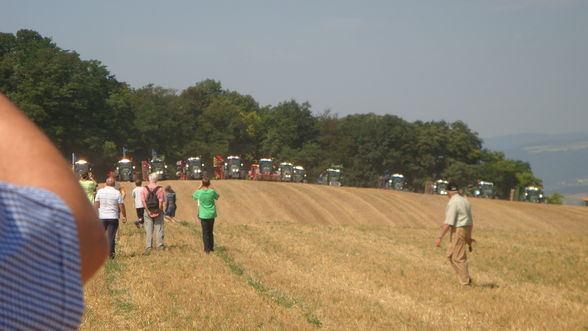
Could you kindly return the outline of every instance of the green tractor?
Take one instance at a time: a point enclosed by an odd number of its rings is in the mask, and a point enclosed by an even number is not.
[[[484,181],[479,181],[475,188],[474,189],[473,196],[475,197],[482,198],[495,199],[496,195],[496,191],[495,190],[494,185],[492,182]]]
[[[342,180],[343,176],[342,169],[343,167],[339,165],[332,165],[331,167],[325,170],[320,174],[318,180],[317,178],[317,183],[322,185],[337,186],[342,186]]]
[[[389,189],[393,190],[402,191],[404,190],[404,186],[405,180],[404,175],[396,173],[396,174],[389,175],[391,174],[385,174],[382,178],[383,183],[382,183],[380,187],[385,189]]]
[[[243,166],[244,166],[242,160],[240,156],[228,156],[225,161],[223,169],[223,178],[228,179],[246,179],[246,172]]]
[[[283,162],[279,164],[279,169],[281,177],[281,181],[286,182],[292,182],[293,180],[294,165],[292,163],[288,162]]]
[[[116,163],[115,167],[115,171],[114,173],[116,180],[121,181],[125,181],[132,182],[134,179],[134,175],[135,167],[132,161],[126,158],[123,158]]]
[[[186,164],[184,170],[187,179],[197,180],[201,180],[202,178],[207,176],[207,173],[204,168],[205,166],[203,159],[199,156],[194,157],[190,157],[186,160]]]
[[[524,190],[521,200],[524,201],[536,203],[541,203],[545,202],[545,199],[543,191],[541,187],[537,186],[526,186]]]
[[[447,192],[448,181],[439,179],[433,184],[432,193],[438,195],[445,195],[449,194]]]
[[[149,173],[156,173],[158,176],[158,180],[166,180],[167,178],[167,166],[165,163],[165,157],[163,156],[155,156],[157,157],[153,157],[149,163],[150,164],[149,169]]]
[[[292,182],[299,183],[305,183],[307,182],[306,177],[306,172],[303,166],[298,165],[293,167],[292,178]]]
[[[86,173],[90,172],[92,171],[91,166],[89,162],[83,159],[78,159],[80,160],[75,161],[73,166],[74,170],[74,172],[77,178],[81,178],[81,174],[85,172]]]

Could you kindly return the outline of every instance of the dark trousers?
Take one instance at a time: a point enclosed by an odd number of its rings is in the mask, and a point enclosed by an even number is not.
[[[213,230],[215,218],[211,219],[201,219],[202,232],[202,236],[204,245],[204,251],[207,252],[214,251],[214,241]]]
[[[135,223],[138,224],[143,224],[144,222],[144,214],[145,208],[136,208],[136,212],[138,219]]]
[[[117,219],[102,219],[103,224],[106,232],[107,234],[107,238],[109,250],[109,254],[110,258],[114,258],[115,256],[115,243],[116,235],[119,224],[119,220]]]

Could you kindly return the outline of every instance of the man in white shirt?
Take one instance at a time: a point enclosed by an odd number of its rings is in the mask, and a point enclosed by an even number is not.
[[[133,189],[132,194],[133,199],[134,197],[136,211],[138,219],[134,222],[135,226],[139,229],[144,223],[144,211],[145,209],[143,205],[142,198],[142,193],[143,189],[142,184],[142,180],[140,179],[136,179],[138,180],[135,180],[136,187]]]
[[[122,222],[126,224],[126,212],[123,199],[120,191],[115,188],[115,181],[113,177],[108,177],[106,180],[106,186],[97,192],[94,205],[98,213],[99,218],[102,222],[107,233],[109,249],[109,255],[112,260],[115,256],[115,243],[116,235],[119,224],[119,214],[122,213]]]
[[[450,234],[450,242],[447,251],[447,256],[458,277],[459,280],[462,285],[471,285],[471,279],[469,275],[467,262],[466,243],[471,250],[471,245],[473,241],[471,235],[473,227],[473,221],[470,204],[468,200],[460,195],[456,183],[449,183],[447,187],[448,196],[450,199],[447,205],[445,213],[445,219],[438,237],[434,242],[438,248],[444,236],[448,231]]]

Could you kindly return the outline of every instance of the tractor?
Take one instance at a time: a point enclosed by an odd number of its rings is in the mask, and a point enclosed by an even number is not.
[[[494,185],[492,182],[483,181],[479,181],[474,189],[473,195],[474,197],[483,198],[494,199],[496,196]]]
[[[400,191],[404,190],[404,175],[396,173],[391,175],[386,173],[383,177],[383,182],[381,186],[381,188],[394,190]]]
[[[447,195],[447,189],[448,181],[439,179],[433,184],[432,193],[432,194],[443,195]]]
[[[265,158],[260,159],[258,164],[254,163],[251,166],[249,173],[250,178],[254,180],[279,181],[281,177],[279,171],[275,169],[274,163],[273,159]]]
[[[280,180],[284,182],[292,182],[293,180],[293,173],[294,167],[292,163],[287,162],[283,162],[279,164],[279,170],[281,175],[281,179]]]
[[[85,172],[86,173],[90,172],[92,171],[91,166],[89,162],[83,159],[78,159],[80,160],[75,161],[73,166],[75,175],[78,177],[76,178],[81,178],[81,174]]]
[[[317,183],[319,184],[333,186],[341,186],[342,184],[342,166],[338,166],[334,165],[333,166],[327,169],[320,174],[318,180],[317,178]]]
[[[237,156],[228,156],[224,164],[223,171],[223,178],[232,179],[245,179],[246,176],[241,157]]]
[[[299,183],[306,183],[306,174],[305,170],[303,166],[298,165],[293,167],[292,180],[292,182]]]
[[[156,173],[158,176],[158,180],[166,180],[167,178],[167,166],[165,163],[165,157],[163,156],[154,156],[149,163],[149,173]]]
[[[189,157],[186,161],[185,166],[183,170],[187,178],[188,179],[199,180],[207,176],[207,172],[204,170],[205,165],[202,158],[199,156],[194,157]]]
[[[541,187],[537,186],[528,186],[524,188],[524,193],[521,200],[524,201],[536,203],[543,203],[545,200],[545,198]]]
[[[133,163],[130,159],[124,158],[116,162],[114,175],[117,181],[125,181],[132,182],[134,179],[134,173],[135,167]]]

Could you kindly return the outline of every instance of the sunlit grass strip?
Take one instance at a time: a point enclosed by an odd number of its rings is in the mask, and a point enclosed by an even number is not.
[[[314,313],[314,311],[298,299],[288,295],[282,291],[273,289],[264,284],[262,281],[255,279],[249,275],[246,280],[246,283],[264,296],[267,297],[277,304],[286,308],[292,308],[298,305],[302,310],[307,321],[307,322],[318,327],[322,327],[322,323]],[[232,272],[238,276],[243,276],[245,273],[245,269],[236,262],[233,257],[229,254],[228,249],[224,246],[218,246],[215,251],[217,256],[218,256],[222,259]]]

